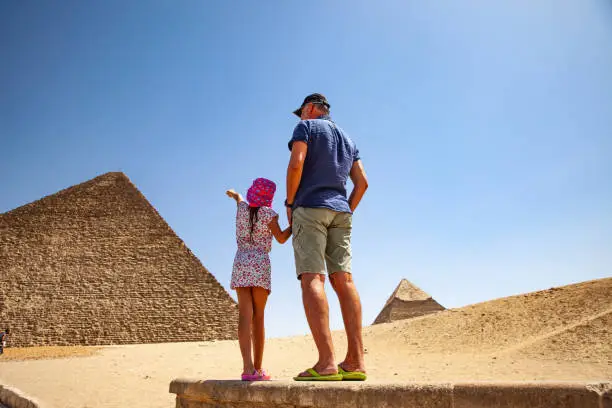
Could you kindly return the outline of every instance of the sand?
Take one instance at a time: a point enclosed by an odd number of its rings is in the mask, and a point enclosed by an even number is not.
[[[612,381],[612,277],[524,295],[505,298],[413,319],[368,327],[363,330],[369,381],[428,382],[472,380],[553,380]],[[174,395],[167,392],[170,380],[180,377],[204,379],[236,379],[242,369],[237,341],[216,342],[151,344],[101,347],[6,349],[6,354],[0,358],[0,383],[13,386],[53,407],[79,408],[90,407],[123,407],[169,408],[174,406]],[[310,336],[268,339],[264,363],[276,379],[288,379],[315,362],[316,353]],[[334,332],[338,359],[345,353],[345,338],[342,332]]]

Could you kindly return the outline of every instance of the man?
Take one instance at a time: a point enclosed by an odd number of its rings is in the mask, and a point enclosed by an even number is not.
[[[366,175],[356,146],[343,130],[332,121],[329,112],[330,105],[323,95],[316,93],[306,97],[300,108],[294,112],[301,120],[296,126],[289,144],[291,155],[287,172],[287,197],[285,202],[289,222],[292,226],[296,271],[301,283],[303,302],[307,319],[319,354],[318,360],[314,366],[293,379],[300,381],[336,380],[366,380],[363,348],[361,302],[351,275],[351,248],[350,244],[352,216],[368,186]],[[348,342],[348,350],[345,358],[340,364],[336,365],[329,323],[329,309],[324,287],[326,266],[331,284],[339,299]],[[350,177],[355,187],[347,200],[346,181]]]
[[[6,341],[10,333],[10,329],[8,327],[5,331],[1,332],[0,333],[0,354],[3,354],[3,351],[6,346]]]

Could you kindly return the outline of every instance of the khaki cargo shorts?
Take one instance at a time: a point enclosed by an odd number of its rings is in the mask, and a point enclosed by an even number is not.
[[[302,273],[311,273],[326,274],[325,268],[327,265],[327,273],[331,275],[336,272],[351,272],[351,244],[352,214],[334,211],[326,208],[310,208],[298,207],[293,211],[292,222],[293,245],[297,276],[299,280]]]

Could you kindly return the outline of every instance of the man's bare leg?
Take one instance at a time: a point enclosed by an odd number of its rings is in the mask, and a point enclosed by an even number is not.
[[[343,319],[348,341],[347,354],[344,360],[341,364],[342,368],[347,371],[356,371],[365,372],[365,368],[362,333],[362,312],[360,298],[350,273],[344,272],[335,272],[330,277],[331,284],[338,296],[341,308]]]
[[[321,375],[336,374],[338,371],[336,366],[333,346],[329,324],[329,308],[327,298],[324,289],[325,275],[314,273],[305,273],[301,275],[301,282],[303,302],[306,316],[318,351],[319,357],[318,361],[312,368]],[[310,376],[308,372],[303,372],[299,376]]]

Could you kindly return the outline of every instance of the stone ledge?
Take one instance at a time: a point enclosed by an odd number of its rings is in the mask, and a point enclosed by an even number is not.
[[[0,407],[5,406],[9,408],[44,408],[41,404],[33,398],[26,395],[19,390],[15,388],[6,386],[0,384]]]
[[[176,408],[261,408],[265,407],[280,408],[353,408],[365,407],[392,408],[571,408],[612,408],[612,386],[610,382],[594,383],[550,382],[469,382],[447,383],[407,383],[403,384],[376,382],[313,382],[275,381],[250,383],[234,380],[205,380],[175,379],[170,383],[170,393],[177,394]]]

